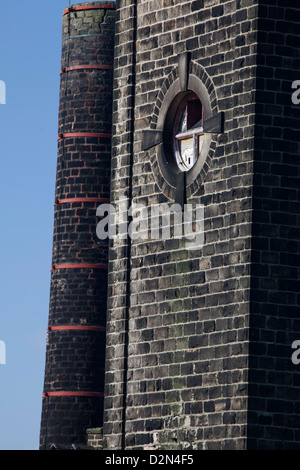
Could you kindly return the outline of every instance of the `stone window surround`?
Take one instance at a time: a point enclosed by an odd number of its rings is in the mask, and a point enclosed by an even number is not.
[[[178,56],[178,65],[165,80],[158,95],[151,120],[150,129],[143,131],[142,144],[142,151],[149,151],[152,169],[159,187],[168,198],[180,202],[177,189],[185,185],[187,197],[193,195],[201,186],[210,166],[217,143],[218,134],[222,133],[224,128],[224,113],[219,112],[217,104],[215,89],[211,79],[200,65],[192,61],[189,53],[185,53]],[[203,106],[205,118],[204,125],[204,140],[201,155],[195,165],[188,172],[182,172],[175,164],[170,166],[171,156],[166,155],[166,147],[164,143],[164,136],[173,124],[173,119],[178,105],[187,91],[193,91],[199,98]]]

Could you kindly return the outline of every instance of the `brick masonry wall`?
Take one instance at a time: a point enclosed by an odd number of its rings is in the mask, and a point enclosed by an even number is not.
[[[205,205],[205,244],[200,251],[187,251],[184,240],[113,240],[110,249],[104,435],[104,448],[143,449],[147,447],[162,449],[245,449],[247,445],[247,424],[249,340],[252,187],[254,150],[255,110],[255,87],[258,7],[256,1],[204,0],[185,1],[119,0],[116,27],[111,201],[117,203],[123,198],[147,205],[173,202],[172,189],[164,182],[157,161],[158,146],[145,152],[142,148],[143,131],[150,129],[155,130],[162,103],[168,89],[179,75],[178,54],[191,52],[190,74],[199,74],[205,83],[213,111],[225,113],[225,133],[220,135],[213,134],[208,158],[202,172],[187,189],[188,203]]]
[[[299,449],[300,431],[299,417],[300,407],[299,396],[300,366],[292,363],[292,342],[300,339],[299,307],[300,297],[299,268],[300,264],[299,247],[300,234],[299,203],[299,147],[300,107],[293,105],[291,100],[292,82],[300,79],[299,29],[300,9],[298,2],[278,0],[271,2],[262,0],[259,9],[259,36],[256,104],[256,131],[253,200],[253,238],[251,300],[251,327],[249,387],[249,449]]]
[[[91,429],[87,429],[87,446],[92,447],[96,450],[103,450],[103,428],[89,428]]]
[[[108,9],[108,5],[114,6],[114,2],[90,2],[76,5],[75,8],[104,5],[105,9],[88,9],[66,12],[63,17],[62,52],[62,66],[59,113],[57,172],[55,196],[53,247],[48,339],[46,357],[44,393],[41,427],[41,448],[46,450],[52,442],[57,445],[82,444],[86,442],[86,427],[102,426],[104,379],[108,246],[106,241],[99,240],[96,235],[96,209],[102,199],[109,202],[110,192],[110,172],[113,60],[114,32],[114,10]],[[106,66],[94,69],[82,66]],[[92,137],[81,134],[91,133]],[[65,397],[65,391],[71,395]],[[79,395],[73,396],[73,391]]]

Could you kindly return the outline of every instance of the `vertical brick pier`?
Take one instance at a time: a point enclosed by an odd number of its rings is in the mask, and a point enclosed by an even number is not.
[[[41,449],[48,449],[50,445],[84,444],[86,440],[86,429],[102,426],[103,412],[104,373],[108,251],[107,242],[99,240],[96,235],[96,209],[99,204],[109,202],[110,180],[111,130],[115,2],[89,2],[75,5],[64,10],[63,17],[61,82],[60,92],[57,171],[54,211],[53,257],[51,275],[50,307],[45,372],[40,443]]]

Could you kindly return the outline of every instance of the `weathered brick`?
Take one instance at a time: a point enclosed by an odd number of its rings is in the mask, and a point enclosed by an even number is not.
[[[297,272],[281,264],[297,266],[296,259],[288,255],[293,248],[286,232],[278,245],[279,227],[290,227],[298,207],[291,202],[297,199],[297,193],[292,194],[298,179],[291,180],[296,167],[282,159],[288,144],[289,152],[296,152],[297,146],[292,145],[297,136],[285,124],[287,117],[283,118],[290,92],[289,79],[290,71],[283,68],[283,58],[292,55],[291,41],[286,42],[287,22],[292,22],[290,5],[271,5],[267,2],[202,0],[187,3],[179,1],[173,8],[168,1],[150,12],[148,1],[143,1],[137,10],[143,26],[138,26],[137,37],[145,50],[152,37],[142,38],[143,31],[149,25],[158,32],[171,33],[156,38],[158,47],[149,56],[141,49],[137,57],[137,90],[154,93],[136,98],[135,114],[146,128],[151,122],[154,129],[164,95],[176,76],[176,71],[168,77],[176,63],[176,53],[192,50],[192,62],[201,65],[213,79],[209,91],[216,89],[218,109],[225,111],[225,133],[215,144],[215,161],[207,165],[205,177],[190,190],[189,196],[197,197],[206,207],[206,242],[201,255],[196,255],[201,271],[192,265],[178,242],[173,247],[170,241],[153,253],[149,243],[143,254],[135,254],[131,261],[137,270],[131,284],[132,291],[140,291],[139,301],[144,303],[143,315],[149,315],[153,309],[163,316],[161,322],[155,322],[153,337],[150,329],[143,332],[145,336],[142,351],[149,342],[151,351],[159,352],[159,362],[165,366],[163,388],[167,390],[188,383],[183,396],[188,398],[190,389],[198,386],[199,377],[193,375],[193,371],[202,373],[202,384],[210,384],[210,401],[204,402],[204,412],[210,415],[210,428],[193,436],[196,448],[213,445],[221,449],[245,448],[246,410],[246,402],[235,393],[245,394],[244,374],[253,363],[253,370],[249,385],[250,403],[259,405],[255,383],[266,380],[266,374],[254,374],[255,364],[265,360],[265,353],[277,357],[284,353],[282,348],[266,348],[265,342],[284,341],[284,337],[274,333],[280,323],[267,330],[263,313],[278,315],[280,305],[287,306],[293,312],[297,302],[295,295],[298,289]],[[133,193],[137,201],[164,200],[160,191],[166,187],[155,165],[155,150],[144,153],[136,140],[134,157],[144,162],[142,166],[134,165],[132,169],[135,185],[149,186]],[[214,400],[221,397],[221,385],[232,400],[227,399],[223,422],[215,413]],[[269,446],[267,440],[278,438],[274,433],[265,434],[256,426],[257,447]],[[184,407],[185,415],[201,413],[200,394],[194,393],[199,400]],[[159,445],[166,445],[172,437],[157,427]],[[179,398],[175,392],[167,395],[168,402]],[[160,276],[157,289],[150,279],[154,276]],[[137,356],[129,358],[129,369],[134,367]],[[123,121],[122,114],[115,112],[115,122]],[[286,91],[281,93],[280,81],[286,81]],[[139,268],[139,260],[135,256],[142,256],[144,268]],[[260,425],[271,425],[270,420],[260,420]],[[269,369],[275,366],[275,358],[269,360]],[[275,378],[266,393],[274,391]],[[187,323],[189,311],[194,313],[192,321]],[[231,438],[225,441],[223,427]],[[174,378],[180,371],[182,382]],[[283,274],[286,282],[277,283]],[[187,439],[187,433],[181,432],[182,439]],[[117,77],[126,71],[116,70]],[[181,349],[175,355],[176,343]],[[243,427],[235,426],[237,418]],[[141,319],[139,328],[141,332],[144,327]],[[127,8],[120,2],[121,12]],[[248,314],[252,317],[249,330]],[[219,375],[208,374],[213,369]],[[270,163],[276,164],[271,171]],[[300,234],[294,230],[293,237]]]

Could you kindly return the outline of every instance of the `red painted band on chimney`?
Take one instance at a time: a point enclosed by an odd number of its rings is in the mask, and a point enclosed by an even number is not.
[[[55,331],[94,331],[105,332],[106,330],[106,328],[105,327],[97,326],[49,326],[47,330],[48,332]]]
[[[112,137],[112,135],[111,134],[101,133],[66,133],[62,134],[59,134],[58,138],[58,142],[59,141],[65,138],[84,137],[90,137],[103,138],[108,139]]]
[[[115,5],[104,4],[102,5],[87,6],[75,7],[69,7],[64,10],[63,15],[63,16],[68,13],[70,12],[87,10],[106,9],[112,9],[114,10],[116,8]]]
[[[105,204],[106,203],[110,203],[110,199],[108,198],[70,198],[68,199],[59,199],[55,201],[54,205],[56,206],[62,204],[67,204],[83,202],[97,203],[101,203]]]
[[[51,271],[57,270],[60,269],[100,269],[104,270],[108,269],[108,265],[106,264],[87,264],[83,263],[81,264],[77,263],[79,264],[66,264],[54,265],[51,267]]]
[[[97,69],[102,70],[113,70],[113,66],[109,65],[77,65],[79,66],[63,67],[60,72],[61,75],[70,71],[83,70]]]
[[[67,391],[69,392],[63,391],[59,391],[57,392],[44,392],[42,395],[43,398],[50,397],[73,397],[71,396],[78,397],[104,397],[104,393],[100,392],[87,392]]]

